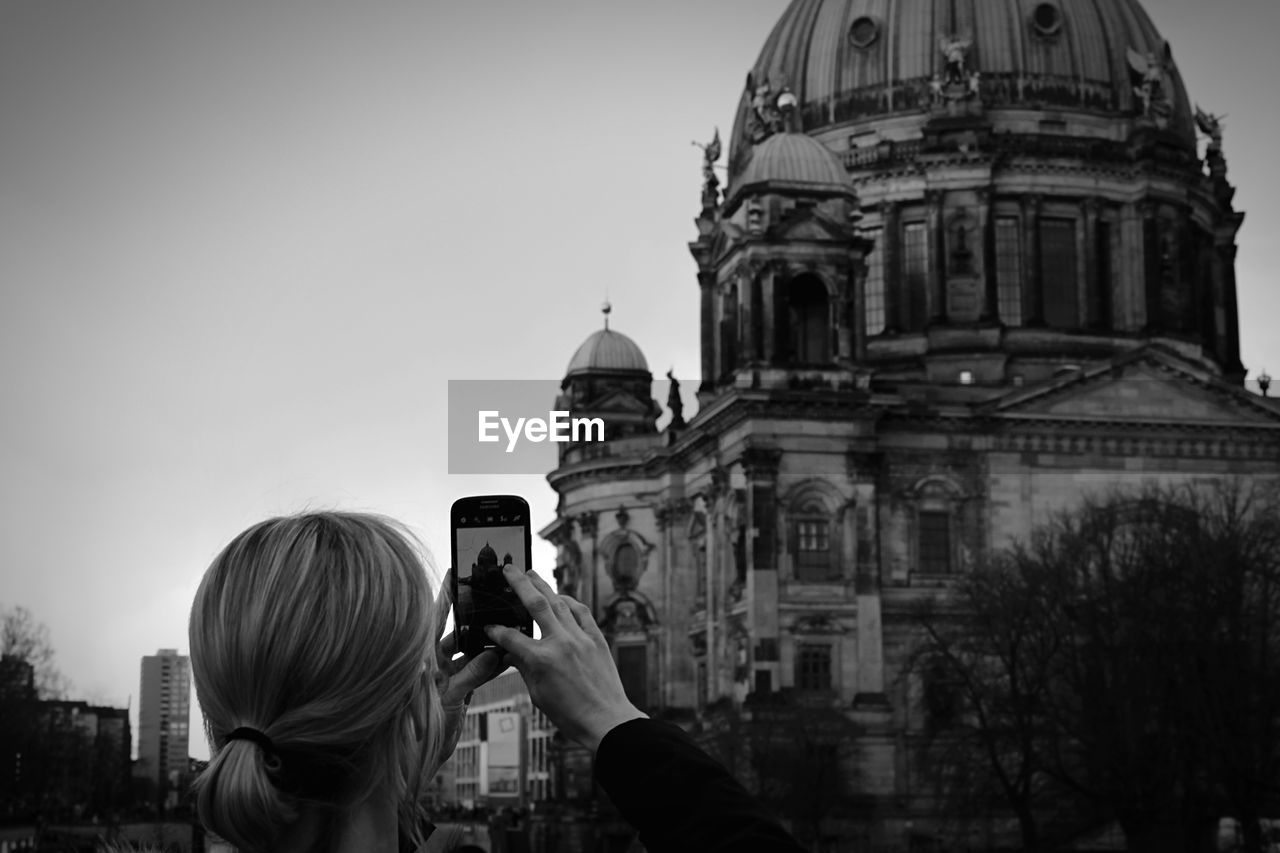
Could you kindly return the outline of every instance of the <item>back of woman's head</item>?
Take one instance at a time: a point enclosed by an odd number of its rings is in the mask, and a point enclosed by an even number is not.
[[[379,791],[391,791],[401,804],[400,825],[413,836],[420,821],[421,788],[442,759],[442,713],[435,683],[440,666],[435,648],[447,603],[444,595],[434,600],[424,565],[405,530],[385,518],[348,513],[324,512],[267,520],[238,535],[211,563],[195,597],[189,629],[193,677],[214,755],[195,785],[198,809],[204,825],[244,851],[270,850],[305,810],[332,815]],[[269,740],[227,736],[242,727],[258,731]]]

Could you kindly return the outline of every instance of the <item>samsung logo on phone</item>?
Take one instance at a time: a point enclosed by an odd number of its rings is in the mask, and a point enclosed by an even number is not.
[[[507,444],[505,453],[513,453],[521,440],[533,443],[551,442],[556,443],[603,442],[605,433],[603,418],[572,418],[569,411],[550,411],[546,420],[539,418],[518,418],[513,422],[495,410],[480,410],[478,414],[478,441],[482,443],[498,443],[505,433]]]

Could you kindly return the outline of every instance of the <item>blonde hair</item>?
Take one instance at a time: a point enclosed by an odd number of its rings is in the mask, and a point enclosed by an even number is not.
[[[445,757],[444,716],[438,691],[445,664],[436,651],[449,601],[445,594],[435,595],[412,534],[392,519],[355,513],[317,512],[266,520],[238,535],[211,563],[194,598],[189,628],[192,673],[209,740],[215,751],[207,768],[194,783],[198,812],[205,826],[243,851],[269,851],[307,808],[317,810],[326,821],[387,785],[398,799],[400,830],[420,846],[424,787]],[[275,750],[226,736],[238,727],[251,727],[268,736]]]

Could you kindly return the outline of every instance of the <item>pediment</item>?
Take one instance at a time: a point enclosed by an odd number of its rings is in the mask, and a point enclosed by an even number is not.
[[[848,241],[851,236],[849,228],[845,225],[830,220],[812,211],[795,212],[771,229],[771,238],[789,241]]]
[[[722,221],[713,239],[712,246],[712,259],[718,263],[745,239],[745,232],[739,227],[730,221]]]
[[[623,390],[615,389],[601,397],[592,400],[588,409],[593,412],[608,412],[616,414],[631,414],[642,415],[651,414],[653,405],[653,400],[645,401]]]
[[[1109,365],[1069,376],[1047,386],[1022,391],[999,400],[990,413],[1000,416],[1052,419],[1173,423],[1186,425],[1263,426],[1280,426],[1280,412],[1250,393],[1157,353],[1144,353],[1136,357],[1124,357]]]

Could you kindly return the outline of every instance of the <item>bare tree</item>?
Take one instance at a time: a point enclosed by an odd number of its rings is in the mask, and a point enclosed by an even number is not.
[[[1233,815],[1243,823],[1248,851],[1261,850],[1260,817],[1280,803],[1280,730],[1280,505],[1273,489],[1237,482],[1111,493],[1055,518],[1031,538],[959,582],[948,596],[920,612],[924,641],[912,661],[917,668],[932,667],[933,680],[948,686],[946,702],[925,694],[935,729],[927,743],[955,783],[948,786],[947,801],[987,786],[1018,817],[1026,850],[1043,849],[1056,806],[1068,803],[1085,814],[1119,822],[1131,850],[1201,850],[1211,845],[1219,816]]]
[[[1023,851],[1036,853],[1055,840],[1045,836],[1045,822],[1063,797],[1047,771],[1054,745],[1051,706],[1063,647],[1070,635],[1042,590],[1053,581],[1044,565],[1012,555],[1001,556],[960,579],[945,600],[926,601],[915,614],[924,636],[907,660],[906,674],[920,679],[925,720],[921,759],[930,767],[936,795],[948,814],[955,817],[953,830],[966,835],[973,820],[990,815],[992,803],[1001,803],[1016,816]]]
[[[13,607],[0,607],[0,657],[23,662],[33,669],[35,689],[40,699],[65,699],[70,689],[70,683],[55,666],[55,654],[47,626],[42,623],[37,623],[29,609],[21,605]]]

